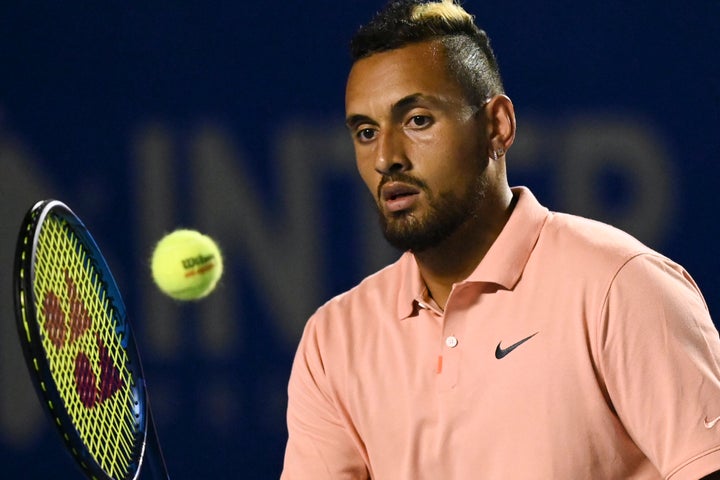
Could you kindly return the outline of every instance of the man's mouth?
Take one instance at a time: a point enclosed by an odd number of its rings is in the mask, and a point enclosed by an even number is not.
[[[390,212],[396,212],[408,209],[415,203],[420,192],[418,188],[404,183],[396,182],[391,182],[382,186],[381,191],[381,198],[386,208]]]

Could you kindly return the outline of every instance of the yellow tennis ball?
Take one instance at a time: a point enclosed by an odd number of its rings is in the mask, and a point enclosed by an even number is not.
[[[179,229],[165,236],[159,241],[153,252],[151,262],[151,269],[153,279],[161,291],[173,298],[180,300],[196,300],[204,297],[213,291],[223,273],[223,263],[221,253],[216,243],[209,237],[193,230]]]

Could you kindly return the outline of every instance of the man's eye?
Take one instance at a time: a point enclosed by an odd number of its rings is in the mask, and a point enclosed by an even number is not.
[[[375,136],[375,130],[369,128],[365,128],[358,131],[356,135],[357,135],[357,138],[361,141],[367,141],[372,140]]]
[[[428,127],[431,123],[431,119],[429,116],[421,115],[415,115],[410,118],[409,124],[413,127]]]

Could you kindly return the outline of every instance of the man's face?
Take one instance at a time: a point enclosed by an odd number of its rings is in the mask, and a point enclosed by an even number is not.
[[[447,72],[442,45],[437,42],[423,42],[398,49],[375,54],[356,62],[351,69],[346,88],[346,123],[353,137],[357,166],[361,176],[375,198],[385,236],[393,246],[418,252],[437,245],[468,221],[482,221],[480,211],[487,184],[485,172],[488,160],[484,117],[477,107],[468,104],[459,84]]]

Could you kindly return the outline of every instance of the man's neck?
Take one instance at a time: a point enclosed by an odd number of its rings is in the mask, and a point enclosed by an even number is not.
[[[421,274],[430,295],[440,308],[444,310],[453,285],[458,282],[465,280],[475,270],[499,235],[509,218],[516,203],[508,189],[509,195],[505,195],[487,209],[481,219],[476,219],[463,225],[447,239],[437,246],[422,252],[413,252]]]

